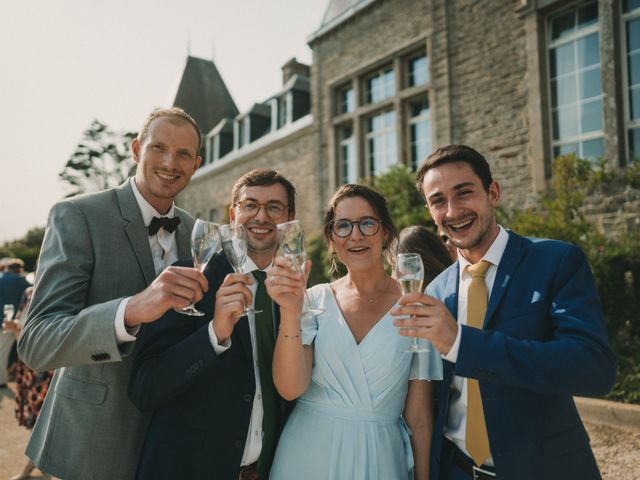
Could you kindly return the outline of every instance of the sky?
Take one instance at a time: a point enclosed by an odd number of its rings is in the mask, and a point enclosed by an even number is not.
[[[153,108],[171,105],[188,55],[213,60],[241,112],[277,92],[282,85],[281,66],[293,57],[309,65],[312,57],[306,38],[318,29],[329,0],[138,0],[36,0],[25,2],[6,2],[0,11],[0,152],[1,187],[0,192],[0,242],[20,238],[31,228],[45,225],[49,208],[70,190],[57,177],[92,120],[97,119],[117,131],[138,129],[144,118]]]

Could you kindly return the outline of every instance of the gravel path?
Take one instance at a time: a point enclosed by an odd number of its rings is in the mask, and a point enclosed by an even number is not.
[[[585,423],[591,437],[592,446],[603,476],[603,480],[640,480],[640,430],[615,428],[605,425]],[[13,414],[14,402],[14,394],[12,390],[3,387],[0,391],[0,443],[0,480],[6,480],[12,475],[20,471],[26,459],[23,454],[29,434],[27,430],[17,425]],[[36,473],[32,479],[40,478]]]

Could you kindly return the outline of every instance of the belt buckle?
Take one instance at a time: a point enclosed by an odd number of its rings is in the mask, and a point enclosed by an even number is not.
[[[473,479],[476,480],[481,480],[481,475],[484,475],[491,478],[495,478],[496,474],[487,470],[480,468],[482,467],[477,467],[474,465],[472,465],[472,469]]]

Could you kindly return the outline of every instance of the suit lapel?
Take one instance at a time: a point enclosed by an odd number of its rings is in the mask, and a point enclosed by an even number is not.
[[[457,318],[458,301],[459,273],[459,262],[456,262],[454,268],[451,268],[447,276],[445,289],[446,295],[444,298],[444,302],[447,308],[454,318]]]
[[[178,258],[181,259],[191,258],[190,242],[192,223],[191,217],[180,210],[176,206],[176,214],[180,217],[181,221],[176,231],[175,239],[177,243],[178,253]]]
[[[490,297],[484,322],[483,328],[487,328],[490,321],[506,291],[513,277],[515,271],[523,258],[525,251],[524,238],[512,232],[509,232],[509,239],[507,245],[500,261]]]
[[[150,284],[156,276],[147,233],[144,224],[140,210],[135,198],[129,179],[115,190],[123,219],[126,223],[124,229],[134,251],[141,270],[145,278],[147,284]]]

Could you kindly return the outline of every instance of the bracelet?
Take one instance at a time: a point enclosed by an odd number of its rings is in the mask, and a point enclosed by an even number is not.
[[[301,330],[295,335],[287,335],[286,333],[282,333],[283,337],[289,339],[293,339],[300,338]]]

